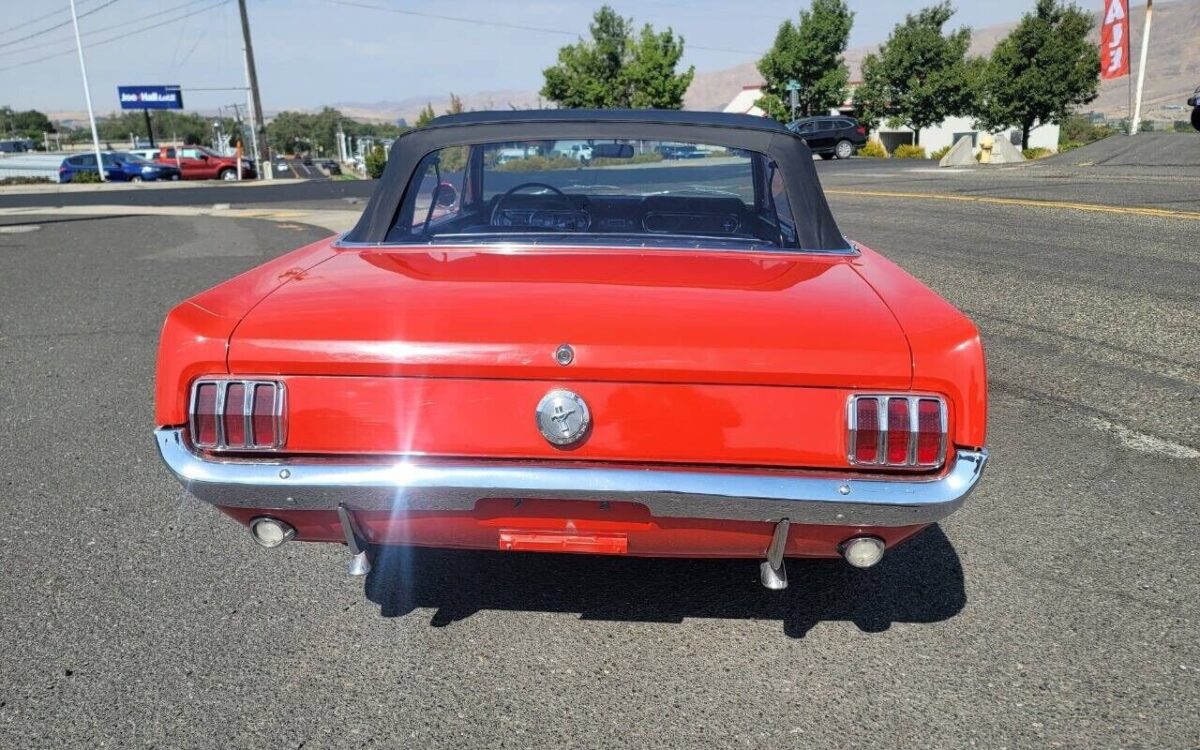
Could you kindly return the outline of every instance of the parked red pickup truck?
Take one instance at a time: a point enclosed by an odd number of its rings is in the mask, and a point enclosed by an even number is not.
[[[225,156],[201,146],[187,146],[179,148],[164,146],[145,155],[155,162],[179,166],[183,179],[214,179],[237,180],[237,158],[233,156]],[[242,178],[254,178],[258,175],[250,162],[244,160]]]

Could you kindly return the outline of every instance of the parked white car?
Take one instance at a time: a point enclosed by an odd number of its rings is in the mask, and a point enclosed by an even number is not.
[[[550,155],[572,159],[585,164],[591,163],[593,148],[591,144],[585,141],[556,141]]]

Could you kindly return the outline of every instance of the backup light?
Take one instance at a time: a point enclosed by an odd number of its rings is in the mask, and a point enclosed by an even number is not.
[[[284,443],[286,419],[284,384],[278,381],[212,379],[197,381],[193,387],[189,413],[190,438],[196,447],[214,450],[260,451],[281,449]]]
[[[853,465],[905,468],[935,468],[942,465],[945,459],[947,439],[947,413],[945,401],[941,397],[929,395],[883,394],[856,394],[851,397],[847,408],[848,428],[848,460]]]
[[[250,531],[255,542],[265,548],[275,548],[294,538],[296,532],[293,526],[280,520],[269,517],[261,517],[253,520],[250,524]]]
[[[881,559],[885,550],[885,543],[877,537],[863,536],[849,539],[840,546],[841,553],[845,560],[851,565],[858,568],[868,568],[878,563]]]

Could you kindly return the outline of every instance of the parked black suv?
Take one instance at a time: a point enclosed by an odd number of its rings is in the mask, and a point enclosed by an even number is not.
[[[799,119],[787,125],[790,130],[802,136],[813,152],[825,159],[837,158],[845,159],[850,157],[867,142],[866,128],[852,118],[845,116],[813,116]]]

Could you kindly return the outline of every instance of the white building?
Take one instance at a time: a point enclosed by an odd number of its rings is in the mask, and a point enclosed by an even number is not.
[[[728,113],[748,114],[758,116],[765,116],[766,112],[755,104],[763,96],[763,84],[753,84],[744,86],[741,91],[724,107],[723,112]]]
[[[978,138],[982,131],[974,128],[972,118],[966,117],[949,117],[937,125],[921,129],[920,133],[919,144],[929,153],[951,146],[963,135],[971,136],[973,146],[978,146]],[[913,143],[913,131],[907,127],[889,127],[882,122],[879,127],[871,133],[871,138],[878,140],[890,153],[897,145]],[[1036,127],[1030,131],[1029,148],[1041,147],[1057,152],[1060,127],[1054,123]],[[994,133],[995,137],[1008,137],[1013,144],[1020,148],[1021,142],[1021,133],[1018,128]]]
[[[952,145],[963,135],[969,135],[976,148],[981,131],[974,127],[970,117],[950,117],[936,125],[920,130],[920,144],[928,154]],[[763,94],[763,84],[746,85],[724,108],[724,112],[765,116],[765,112],[755,104]],[[897,145],[914,143],[913,132],[909,127],[888,127],[884,122],[869,135],[874,140],[878,140],[890,153]],[[1059,125],[1050,124],[1038,126],[1031,131],[1029,144],[1030,148],[1041,147],[1054,151],[1058,149]],[[993,134],[997,137],[1008,137],[1018,148],[1021,142],[1018,128]],[[847,101],[842,107],[829,112],[834,115],[840,114],[854,116],[854,109],[851,101]]]

